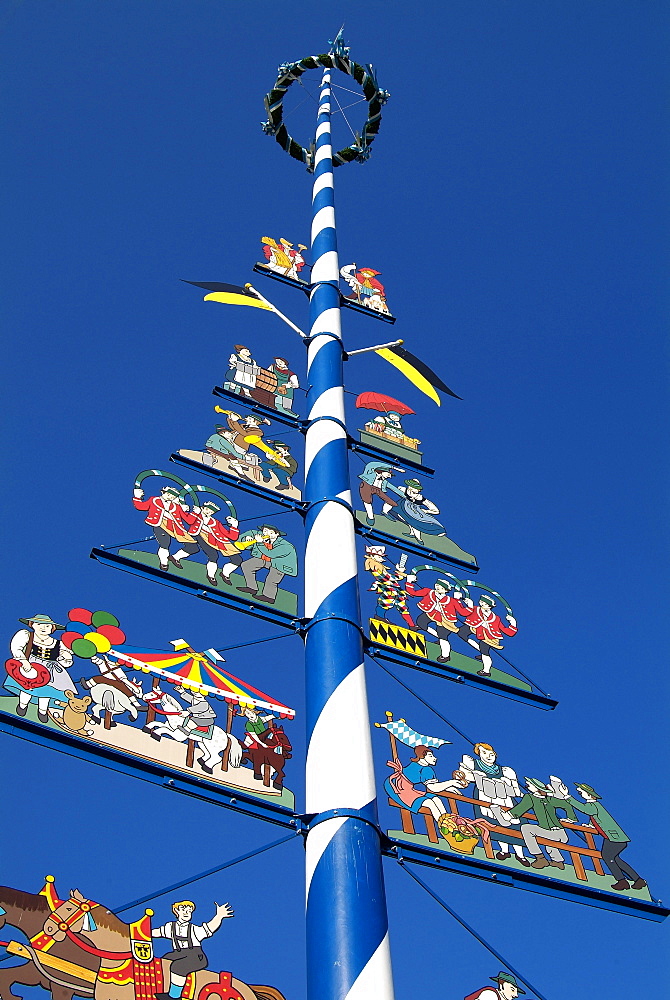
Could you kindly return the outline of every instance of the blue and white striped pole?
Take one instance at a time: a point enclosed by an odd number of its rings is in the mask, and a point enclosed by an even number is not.
[[[324,71],[317,120],[313,192],[311,322],[308,362],[308,425],[306,443],[304,500],[308,503],[305,569],[306,659],[306,688],[308,743],[306,770],[306,812],[313,815],[306,842],[308,1000],[393,1000],[393,991],[386,905],[377,819],[376,798],[364,669],[353,512],[351,502],[345,422],[339,292],[339,270],[335,224],[330,112],[330,73]]]

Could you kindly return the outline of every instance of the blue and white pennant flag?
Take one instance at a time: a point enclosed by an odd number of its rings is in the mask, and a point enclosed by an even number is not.
[[[439,738],[423,735],[415,731],[403,720],[398,720],[377,725],[381,728],[384,728],[406,746],[413,747],[421,745],[429,747],[439,747],[452,742]]]

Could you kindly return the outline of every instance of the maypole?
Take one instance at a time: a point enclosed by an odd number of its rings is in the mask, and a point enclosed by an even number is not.
[[[322,78],[315,140],[312,235],[313,262],[310,301],[308,420],[306,442],[304,498],[308,506],[305,562],[306,684],[308,747],[306,766],[306,811],[311,816],[306,841],[307,946],[308,997],[312,1000],[341,1000],[368,997],[391,1000],[393,993],[388,928],[365,678],[353,512],[349,483],[347,436],[345,426],[338,258],[335,221],[329,72],[326,68]]]

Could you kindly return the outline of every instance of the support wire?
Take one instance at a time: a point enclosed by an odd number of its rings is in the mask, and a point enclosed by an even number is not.
[[[398,862],[402,869],[413,879],[487,950],[504,966],[533,992],[539,1000],[548,1000],[545,996],[536,988],[480,935],[419,877],[407,867],[401,858]]]
[[[299,830],[215,867],[189,877],[164,888],[143,896],[131,902],[122,905],[111,911],[117,915],[139,905],[150,901],[194,883],[281,845],[295,839],[299,834]]]
[[[384,671],[438,717],[448,726],[461,736],[465,741],[474,747],[476,742],[465,734],[452,722],[451,722],[413,689],[398,677],[390,670],[380,662],[376,658],[372,657],[373,661]]]

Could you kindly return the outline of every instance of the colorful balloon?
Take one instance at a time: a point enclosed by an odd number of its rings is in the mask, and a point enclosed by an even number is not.
[[[103,624],[97,627],[99,634],[107,638],[110,642],[112,646],[117,646],[126,642],[126,635],[121,629],[110,624],[110,625]]]
[[[65,644],[66,647],[70,649],[72,648],[72,643],[76,640],[82,638],[82,634],[78,632],[72,630],[68,630],[60,637],[60,641]]]
[[[79,637],[72,642],[71,650],[74,654],[85,659],[89,659],[98,654],[98,650],[96,646],[93,642],[85,638]]]
[[[95,611],[91,617],[91,623],[95,629],[99,630],[100,626],[108,626],[119,627],[119,620],[111,613],[103,611]]]
[[[91,642],[99,653],[107,653],[111,648],[111,643],[108,638],[96,631],[95,631],[85,633],[83,639]]]
[[[69,613],[69,617],[70,621],[84,624],[90,626],[92,621],[92,613],[86,609],[80,608],[74,608]]]

